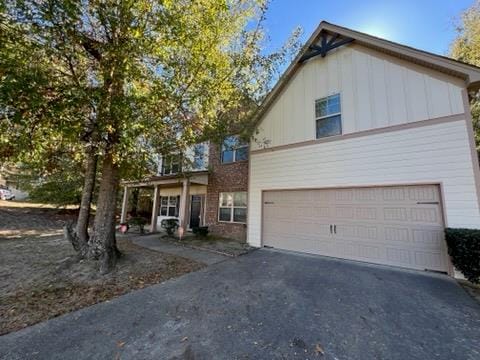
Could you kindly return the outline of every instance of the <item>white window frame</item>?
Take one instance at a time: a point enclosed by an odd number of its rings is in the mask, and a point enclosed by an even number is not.
[[[218,210],[218,222],[225,223],[247,224],[246,223],[246,222],[247,221],[243,222],[234,221],[234,209],[237,208],[241,208],[246,210],[246,218],[248,214],[248,203],[247,204],[246,206],[235,206],[234,200],[235,198],[235,193],[245,193],[248,202],[248,199],[248,193],[245,191],[235,191],[233,192],[221,192],[219,193]],[[228,206],[222,206],[222,194],[231,194],[232,196],[233,202],[232,200],[232,205]],[[229,209],[231,210],[230,215],[230,221],[224,220],[220,220],[220,210],[223,208]]]
[[[161,216],[174,217],[178,218],[178,216],[173,215],[169,215],[169,208],[173,208],[175,209],[174,213],[177,213],[177,209],[179,205],[178,203],[179,203],[178,195],[166,195],[160,197],[160,208],[159,215]],[[171,197],[176,199],[175,205],[172,205],[170,202]],[[163,198],[167,198],[167,205],[162,205],[162,200]],[[162,215],[162,207],[167,209],[166,214],[167,215]]]
[[[343,133],[343,124],[342,109],[341,98],[342,98],[340,93],[334,93],[336,94],[329,95],[321,98],[315,99],[314,104],[314,113],[315,119],[314,123],[315,135],[315,139],[319,140],[320,139],[336,136],[341,136]],[[320,120],[327,119],[331,117],[335,117],[336,116],[340,116],[340,133],[338,134],[319,137],[317,137],[317,124],[318,120]],[[317,102],[325,100],[329,101],[327,99],[333,97],[338,95],[339,101],[340,112],[328,114],[323,116],[317,117],[316,114],[316,106]]]
[[[171,155],[164,156],[162,159],[162,170],[161,168],[162,175],[174,175],[180,173],[182,170],[182,166],[181,159],[180,155],[176,154],[169,154]],[[178,170],[177,172],[173,172],[173,164],[177,164],[178,166]],[[165,166],[166,168],[165,164],[168,164],[170,171],[168,172],[164,172]]]
[[[240,146],[233,147],[232,149],[224,149],[224,143],[227,138],[231,137],[235,137],[239,143],[242,143],[238,135],[233,135],[224,139],[221,146],[220,153],[220,160],[221,164],[229,164],[234,163],[240,161],[248,161],[249,159],[248,149],[249,145],[248,142],[246,142]],[[243,149],[246,148],[247,150],[247,159],[237,160],[237,150],[242,149]],[[223,159],[223,152],[225,151],[232,151],[233,153],[233,160],[230,162],[224,162]]]

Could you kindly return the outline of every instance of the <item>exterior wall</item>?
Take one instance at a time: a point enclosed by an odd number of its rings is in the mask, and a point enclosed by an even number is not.
[[[254,246],[261,246],[262,196],[262,190],[282,189],[347,187],[404,184],[441,184],[446,226],[454,227],[480,228],[479,200],[475,178],[478,172],[471,148],[469,116],[465,113],[464,118],[456,116],[445,122],[364,136],[341,139],[282,149],[275,151],[251,152],[250,157],[251,172],[249,193],[248,232],[248,242]]]
[[[463,113],[462,91],[465,85],[461,80],[356,44],[351,44],[330,52],[325,58],[315,57],[308,61],[300,68],[263,118],[258,128],[259,132],[252,143],[252,150],[306,141],[315,139],[315,100],[340,92],[343,134],[396,125]]]
[[[207,190],[207,194],[205,220],[205,224],[208,226],[211,233],[243,241],[246,239],[246,224],[242,224],[222,222],[218,222],[219,193],[224,192],[248,191],[248,161],[242,161],[226,164],[222,164],[220,160],[220,145],[211,143],[209,148],[209,162],[211,171],[209,175]]]

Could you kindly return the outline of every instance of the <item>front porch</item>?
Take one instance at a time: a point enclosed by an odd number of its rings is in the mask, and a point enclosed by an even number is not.
[[[179,227],[178,232],[183,235],[188,230],[205,224],[205,218],[206,196],[208,181],[208,171],[200,171],[196,172],[162,176],[154,176],[142,181],[123,182],[124,190],[122,204],[120,222],[125,223],[128,219],[128,212],[129,198],[133,189],[138,188],[148,188],[153,189],[153,197],[149,229],[150,233],[159,232],[162,219],[175,218],[179,220]]]

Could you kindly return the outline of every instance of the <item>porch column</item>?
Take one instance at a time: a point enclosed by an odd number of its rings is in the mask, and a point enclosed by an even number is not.
[[[150,232],[153,233],[157,231],[157,224],[159,207],[160,195],[160,186],[155,184],[154,189],[153,204],[151,221]]]
[[[180,199],[179,214],[179,223],[180,227],[183,231],[182,235],[183,234],[184,234],[187,228],[188,222],[187,218],[188,214],[188,207],[190,202],[189,199],[189,191],[190,183],[188,179],[184,179],[183,182],[182,191]]]
[[[124,186],[124,190],[122,203],[121,214],[120,223],[124,223],[128,220],[127,219],[128,202],[129,194],[130,190],[128,186]]]

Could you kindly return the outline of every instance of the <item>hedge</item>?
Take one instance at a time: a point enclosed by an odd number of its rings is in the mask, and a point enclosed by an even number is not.
[[[473,283],[480,283],[480,230],[472,229],[452,228],[445,229],[446,240],[448,247],[448,252],[451,258],[453,265],[460,271],[461,271],[466,278]]]

